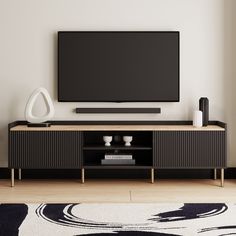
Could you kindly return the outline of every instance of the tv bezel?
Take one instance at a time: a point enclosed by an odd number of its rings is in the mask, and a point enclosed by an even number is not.
[[[135,102],[133,103],[140,102],[144,103],[153,102],[180,102],[180,31],[58,31],[57,34],[57,92],[58,102],[80,102],[78,103],[88,102],[95,103],[99,102],[112,103],[116,103]],[[65,100],[60,98],[59,93],[60,82],[59,65],[59,35],[63,33],[174,33],[178,35],[178,49],[177,47],[178,55],[178,79],[178,89],[178,98],[174,100],[169,100],[171,99],[165,100],[113,100],[95,100],[97,101],[89,100],[69,100],[71,101]]]

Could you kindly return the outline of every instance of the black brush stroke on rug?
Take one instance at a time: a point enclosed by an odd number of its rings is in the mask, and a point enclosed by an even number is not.
[[[202,233],[215,230],[232,230],[232,229],[236,230],[236,225],[233,225],[229,226],[222,226],[216,227],[206,228],[202,229],[199,233]],[[236,235],[236,232],[231,232],[233,233],[226,234],[229,235]],[[226,235],[225,233],[224,235]]]
[[[62,223],[60,222],[63,222],[63,225],[72,226],[77,226],[100,227],[109,227],[104,223],[97,223],[85,222],[81,221],[81,219],[75,216],[73,216],[72,211],[73,207],[79,204],[42,204],[37,210],[43,207],[42,211],[38,211],[38,216],[42,217],[45,221],[46,220],[50,222],[54,222],[56,224],[61,225]],[[68,218],[65,214],[65,208],[68,207],[68,209],[66,211],[71,218]]]
[[[3,236],[17,236],[19,232],[19,228],[26,217],[28,213],[28,206],[25,204],[0,204],[0,235]]]
[[[97,233],[81,235],[79,236],[181,236],[179,235],[174,234],[160,233],[150,232],[134,231],[116,231],[113,233]],[[75,235],[78,236],[80,235]]]
[[[166,212],[161,213],[157,214],[155,218],[149,219],[151,220],[159,222],[169,222],[186,220],[202,218],[215,216],[223,213],[229,208],[223,203],[192,203],[186,204],[184,204],[184,206],[177,210]]]

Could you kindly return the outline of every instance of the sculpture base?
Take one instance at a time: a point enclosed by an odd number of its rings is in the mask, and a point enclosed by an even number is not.
[[[52,125],[49,123],[28,123],[27,126],[30,127],[49,127]]]

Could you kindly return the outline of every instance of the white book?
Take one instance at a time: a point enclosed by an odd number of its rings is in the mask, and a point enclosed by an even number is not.
[[[105,154],[105,159],[110,160],[115,159],[119,159],[130,160],[134,157],[132,155],[128,154],[129,155],[123,154],[125,155],[121,154]]]

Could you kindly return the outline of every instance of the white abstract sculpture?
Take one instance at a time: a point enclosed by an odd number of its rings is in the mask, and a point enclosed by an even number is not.
[[[25,118],[28,122],[33,123],[41,123],[51,119],[54,115],[55,112],[52,100],[48,92],[45,88],[41,87],[40,87],[33,92],[29,98],[29,99],[26,106],[25,113]],[[46,114],[43,116],[38,117],[33,115],[32,111],[34,106],[35,102],[40,94],[43,96],[47,109],[47,114]]]

